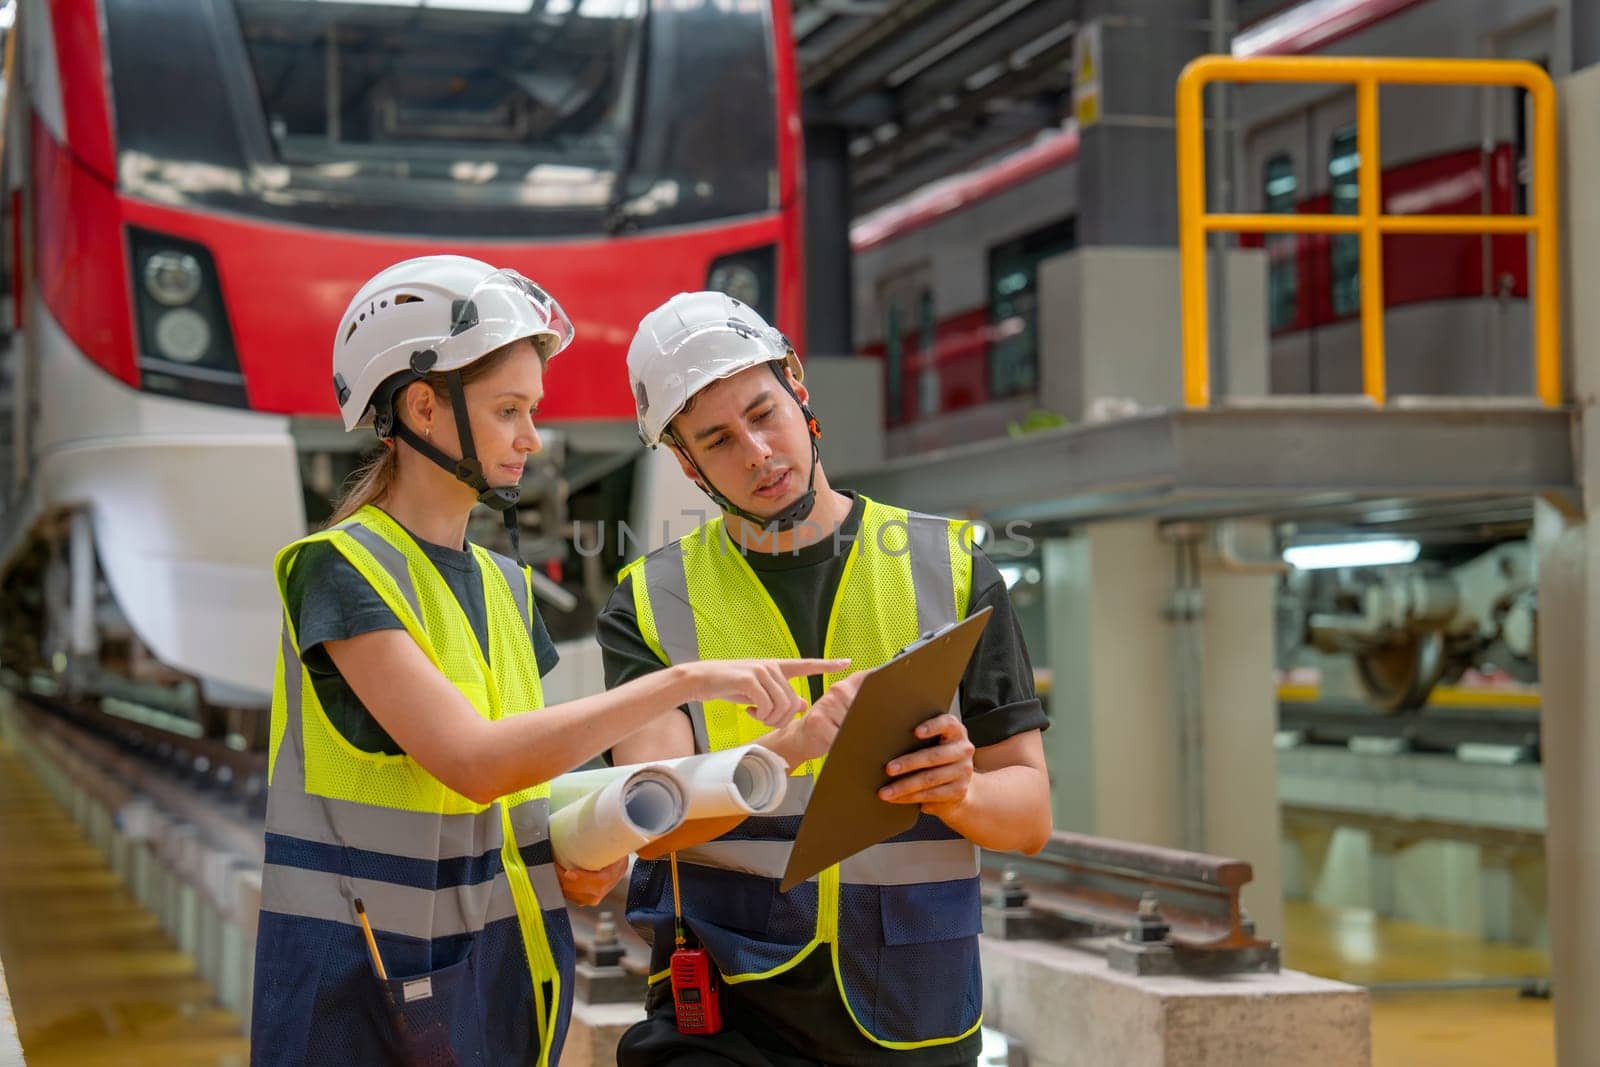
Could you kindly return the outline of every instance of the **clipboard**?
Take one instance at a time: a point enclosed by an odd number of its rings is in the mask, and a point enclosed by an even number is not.
[[[829,866],[911,828],[920,815],[918,806],[886,802],[876,792],[891,780],[883,768],[890,760],[935,742],[915,738],[915,726],[949,709],[992,608],[986,607],[962,621],[948,625],[916,641],[886,663],[870,672],[852,703],[819,773],[778,890],[786,892]]]

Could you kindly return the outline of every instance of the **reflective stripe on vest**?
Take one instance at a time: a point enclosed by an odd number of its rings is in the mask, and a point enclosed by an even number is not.
[[[558,1049],[566,1026],[561,972],[573,966],[568,919],[548,840],[548,786],[525,790],[483,806],[451,791],[407,756],[363,753],[344,740],[321,707],[286,613],[274,697],[266,850],[261,905],[264,913],[357,926],[353,899],[362,899],[375,932],[426,941],[479,935],[489,924],[516,917],[534,993],[531,1016],[542,1064]],[[516,565],[473,546],[484,584],[490,638],[489,661],[444,579],[399,526],[378,509],[366,508],[351,521],[295,543],[280,553],[276,571],[282,591],[299,550],[313,541],[328,541],[370,582],[425,653],[487,719],[537,710],[543,699],[531,637],[534,627],[527,576]],[[485,1011],[525,1011],[528,1004],[487,1004]],[[545,1004],[545,982],[556,996]]]
[[[932,816],[922,815],[912,830],[823,872],[787,895],[774,892],[822,759],[797,770],[782,812],[748,820],[727,835],[678,853],[686,884],[697,881],[733,914],[762,911],[762,901],[771,900],[764,940],[744,935],[754,919],[717,924],[716,907],[695,925],[730,982],[757,980],[788,969],[820,945],[829,943],[846,1005],[864,1034],[882,1045],[903,1048],[960,1041],[978,1025],[977,1005],[928,996],[916,1007],[888,1003],[870,978],[894,947],[853,942],[854,909],[872,900],[871,928],[903,945],[917,943],[917,913],[942,886],[957,886],[975,902],[958,935],[976,976],[977,848]],[[850,547],[828,623],[824,657],[849,656],[854,670],[878,666],[921,634],[964,616],[970,599],[971,563],[959,523],[885,507],[868,500],[864,507],[860,534]],[[641,634],[666,664],[700,659],[800,655],[781,615],[718,519],[629,567]],[[689,707],[698,751],[717,751],[752,741],[768,731],[735,705],[713,702]],[[651,865],[642,864],[630,891],[630,912],[644,912],[654,903],[638,896],[651,881]],[[944,931],[935,931],[922,941],[944,940]]]

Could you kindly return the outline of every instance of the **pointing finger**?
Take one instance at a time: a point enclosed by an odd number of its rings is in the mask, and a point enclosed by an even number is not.
[[[834,658],[830,659],[797,659],[777,661],[777,666],[784,676],[790,678],[838,672],[847,669],[851,662],[849,658]]]

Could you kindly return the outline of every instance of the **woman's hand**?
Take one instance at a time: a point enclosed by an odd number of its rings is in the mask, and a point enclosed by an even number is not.
[[[751,715],[769,727],[780,726],[806,710],[808,704],[789,684],[790,679],[845,670],[849,665],[849,659],[745,659],[741,660],[705,660],[684,664],[683,669],[689,685],[690,699],[697,701],[725,700],[744,704]]]
[[[809,760],[825,755],[829,750],[869,671],[858,671],[834,683],[803,715],[788,724],[778,733],[760,742],[784,758],[791,770]]]
[[[558,861],[555,865],[563,893],[568,903],[583,906],[591,906],[600,903],[627,872],[628,868],[627,858],[625,857],[600,871],[591,871],[578,868],[565,868]]]

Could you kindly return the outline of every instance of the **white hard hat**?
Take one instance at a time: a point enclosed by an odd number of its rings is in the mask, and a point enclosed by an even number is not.
[[[333,346],[332,362],[336,395],[346,431],[368,423],[375,416],[379,387],[397,375],[459,370],[512,341],[530,338],[547,361],[571,343],[574,328],[560,305],[539,287],[514,271],[498,269],[477,259],[453,255],[432,255],[402,261],[380,272],[360,288],[343,315]]]
[[[677,294],[642,319],[627,353],[629,382],[636,404],[639,436],[647,446],[656,447],[671,422],[694,395],[711,384],[745,370],[783,359],[799,381],[804,374],[790,343],[751,307],[724,293],[709,291]]]

